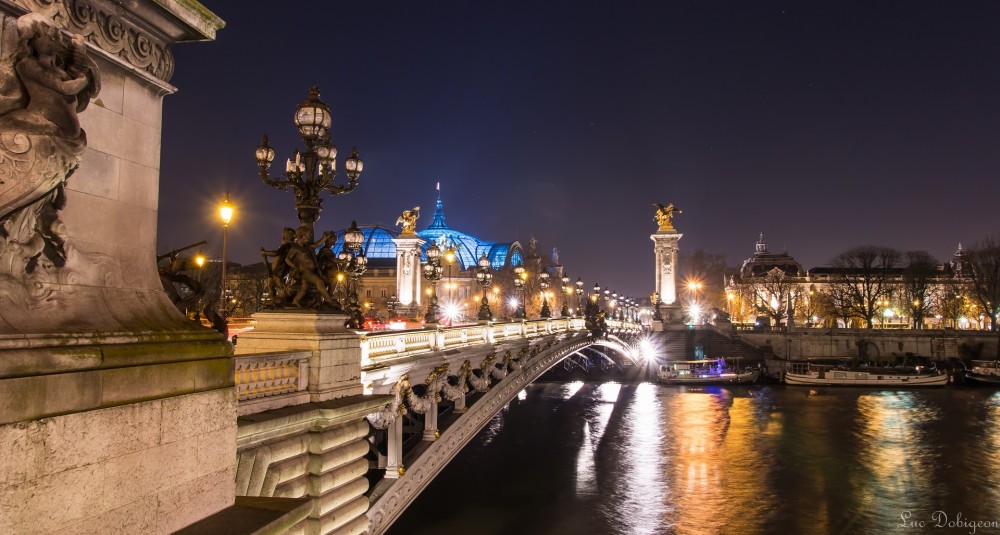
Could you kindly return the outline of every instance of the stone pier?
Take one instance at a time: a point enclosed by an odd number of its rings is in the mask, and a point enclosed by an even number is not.
[[[170,48],[175,42],[211,40],[224,23],[195,1],[0,0],[0,60],[6,60],[22,43],[38,46],[31,38],[33,28],[52,28],[66,39],[54,47],[78,46],[87,54],[73,57],[88,74],[88,89],[74,96],[62,117],[85,106],[78,119],[87,137],[76,137],[71,128],[35,129],[24,104],[0,109],[0,159],[16,168],[0,190],[0,222],[13,231],[1,236],[0,313],[0,527],[0,533],[169,533],[234,503],[236,420],[230,345],[217,333],[185,320],[162,291],[155,264],[162,98],[176,89],[168,83],[175,66]],[[0,88],[24,87],[21,70],[2,69]],[[42,148],[75,146],[71,156],[40,157]],[[66,162],[67,171],[53,180],[53,162]],[[36,85],[24,97],[35,98]],[[25,223],[37,216],[37,226]]]

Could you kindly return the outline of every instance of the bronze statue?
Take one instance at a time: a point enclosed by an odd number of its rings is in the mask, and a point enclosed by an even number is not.
[[[294,242],[296,233],[294,229],[285,226],[282,235],[282,243],[274,250],[267,250],[261,247],[261,254],[267,269],[267,278],[265,282],[265,289],[272,297],[276,303],[283,302],[287,294],[288,278],[290,267],[286,262],[286,257]],[[275,258],[271,263],[267,263],[270,257]]]
[[[652,205],[657,208],[657,212],[654,217],[654,220],[658,223],[660,231],[664,231],[675,230],[672,224],[672,219],[675,212],[679,215],[682,211],[674,207],[673,203],[669,203],[665,206],[661,204],[655,203]]]
[[[420,206],[416,206],[410,210],[405,210],[397,220],[396,223],[397,226],[402,226],[401,235],[410,236],[415,234],[415,227],[416,221],[419,217]]]
[[[317,263],[310,241],[311,229],[306,225],[302,225],[295,231],[296,239],[288,251],[285,260],[286,264],[292,268],[292,276],[299,281],[300,286],[298,291],[291,301],[292,306],[302,307],[302,300],[306,295],[310,286],[314,287],[323,301],[330,305],[337,305],[327,289],[326,283],[318,272]]]

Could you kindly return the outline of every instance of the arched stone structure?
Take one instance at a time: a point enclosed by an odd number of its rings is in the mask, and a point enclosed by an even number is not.
[[[478,365],[478,374],[474,373],[467,359],[458,372],[456,386],[449,385],[446,366],[434,370],[425,382],[429,389],[418,399],[408,387],[409,377],[403,376],[398,384],[407,386],[394,389],[395,399],[380,412],[369,416],[374,425],[381,428],[389,427],[405,409],[404,404],[420,413],[429,410],[427,406],[417,407],[423,403],[430,404],[440,392],[450,400],[456,389],[464,396],[464,388],[468,385],[485,392],[465,413],[436,439],[427,450],[400,475],[398,479],[368,510],[369,534],[374,535],[384,533],[411,503],[474,436],[508,403],[524,388],[562,360],[589,346],[601,346],[616,351],[633,360],[634,348],[630,341],[636,332],[624,332],[595,340],[584,331],[563,333],[533,340],[518,351],[506,351],[502,358],[497,358],[497,352],[485,356]],[[490,378],[498,379],[494,385],[484,381]]]

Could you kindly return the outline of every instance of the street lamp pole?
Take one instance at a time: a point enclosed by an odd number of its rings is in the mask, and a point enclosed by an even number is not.
[[[426,251],[427,262],[422,268],[425,279],[429,281],[431,285],[431,295],[425,317],[425,323],[430,324],[434,324],[438,323],[440,314],[439,311],[436,287],[437,282],[442,278],[443,272],[443,268],[441,265],[441,252],[437,245],[432,242]]]
[[[515,288],[519,291],[520,299],[514,315],[516,319],[526,319],[526,314],[524,290],[527,277],[526,269],[521,265],[514,267],[515,280],[514,281]]]
[[[542,303],[540,317],[545,318],[551,318],[551,313],[547,298],[547,290],[549,286],[550,273],[543,271],[539,275],[539,284],[542,294]]]
[[[226,308],[227,298],[226,292],[227,288],[227,257],[228,235],[228,227],[233,215],[234,210],[227,191],[224,198],[219,208],[219,214],[223,224],[223,238],[221,266],[220,305],[220,316],[227,321],[227,312]]]
[[[576,312],[575,316],[582,316],[584,311],[583,310],[584,305],[582,301],[584,282],[579,276],[575,283],[576,305]]]
[[[477,317],[478,320],[487,321],[492,320],[493,316],[487,298],[487,289],[492,283],[493,274],[490,269],[490,261],[484,252],[478,261],[478,270],[476,274],[477,283],[482,287],[482,295],[480,307]]]
[[[571,279],[565,275],[561,278],[563,298],[563,305],[560,311],[560,317],[565,318],[570,317],[569,308],[569,301],[574,289],[570,284]]]

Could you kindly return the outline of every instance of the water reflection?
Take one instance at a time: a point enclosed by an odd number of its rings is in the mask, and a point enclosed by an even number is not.
[[[934,511],[986,521],[1000,518],[1000,392],[986,389],[949,389],[890,392],[855,389],[820,388],[815,393],[795,388],[682,388],[654,384],[580,383],[530,385],[525,396],[496,417],[419,498],[392,530],[396,533],[455,533],[468,531],[471,518],[492,518],[488,533],[692,534],[697,533],[917,533],[899,528],[900,514],[909,509],[915,519],[930,521]]]

